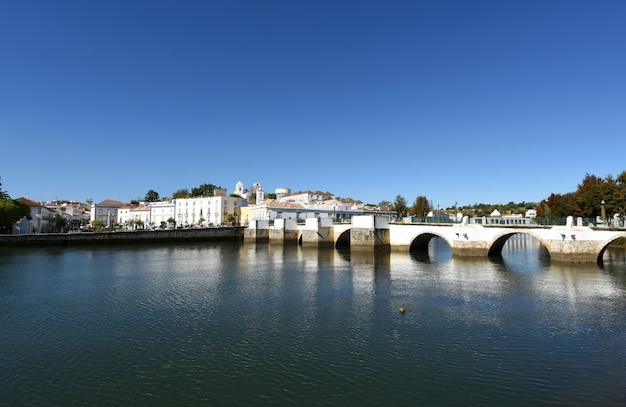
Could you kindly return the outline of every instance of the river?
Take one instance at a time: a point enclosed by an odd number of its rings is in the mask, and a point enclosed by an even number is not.
[[[265,244],[222,243],[111,247],[82,247],[0,248],[0,404],[14,406],[103,406],[107,405],[170,406],[296,405],[301,406],[536,405],[617,406],[626,404],[626,260],[623,251],[606,251],[604,265],[553,264],[532,238],[516,236],[507,243],[501,259],[453,259],[449,247],[438,238],[431,241],[428,253],[366,253]]]

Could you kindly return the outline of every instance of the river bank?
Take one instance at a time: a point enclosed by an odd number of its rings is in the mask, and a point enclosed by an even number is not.
[[[0,246],[4,245],[9,246],[64,245],[117,244],[135,244],[174,241],[197,241],[218,240],[222,241],[243,240],[243,227],[219,227],[215,228],[204,228],[161,230],[139,231],[90,232],[39,234],[7,235],[0,235]]]

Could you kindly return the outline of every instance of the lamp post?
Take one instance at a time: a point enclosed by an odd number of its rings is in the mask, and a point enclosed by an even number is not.
[[[601,203],[601,217],[603,224],[604,227],[606,227],[606,220],[605,203],[606,203],[605,200],[602,200]]]

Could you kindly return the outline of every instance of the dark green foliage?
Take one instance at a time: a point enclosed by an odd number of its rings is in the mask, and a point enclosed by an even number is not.
[[[159,201],[160,198],[159,193],[151,189],[146,193],[144,200],[146,202],[155,202]]]
[[[8,198],[10,199],[0,199],[0,233],[10,233],[13,224],[14,224],[24,217],[30,220],[31,219],[30,212],[30,208],[23,202],[19,200],[15,200]]]

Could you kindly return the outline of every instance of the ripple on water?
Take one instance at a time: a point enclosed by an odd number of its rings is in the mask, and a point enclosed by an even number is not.
[[[465,261],[436,256],[428,262],[395,253],[384,259],[340,255],[287,249],[279,256],[275,249],[204,248],[193,246],[166,249],[70,251],[53,254],[49,262],[30,259],[38,267],[32,270],[17,263],[0,269],[6,288],[0,290],[0,322],[10,329],[0,331],[0,393],[8,404],[95,405],[99,404],[136,405],[285,405],[374,405],[511,404],[593,404],[616,405],[624,391],[623,372],[626,350],[623,284],[620,277],[594,269],[524,268],[515,262]]]

